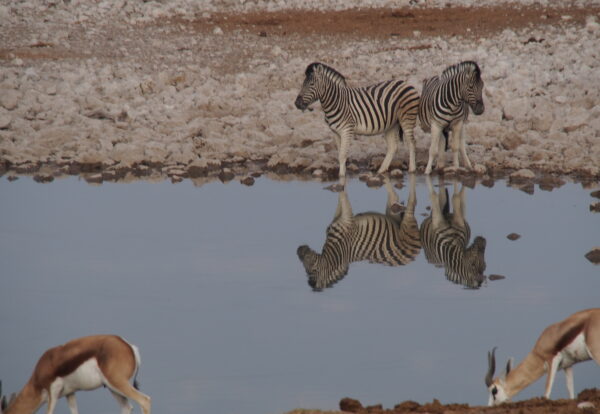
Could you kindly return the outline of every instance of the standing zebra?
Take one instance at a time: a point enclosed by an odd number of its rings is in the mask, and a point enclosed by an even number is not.
[[[484,111],[482,92],[484,84],[479,66],[475,62],[467,61],[446,68],[441,75],[424,80],[418,114],[422,130],[427,132],[431,131],[432,135],[429,157],[425,172],[430,175],[434,158],[438,156],[437,167],[441,169],[445,166],[444,142],[441,138],[442,132],[448,138],[447,132],[451,131],[451,146],[453,153],[454,167],[459,168],[459,149],[467,168],[473,168],[466,152],[463,124],[468,119],[469,105],[475,115],[481,115]]]
[[[453,213],[449,212],[448,191],[444,186],[443,180],[440,180],[438,196],[435,192],[428,176],[427,181],[431,202],[431,215],[422,222],[420,230],[420,237],[427,261],[432,264],[444,267],[446,276],[449,281],[471,288],[479,288],[485,279],[483,275],[486,265],[484,256],[486,244],[485,238],[478,236],[469,247],[468,243],[470,238],[470,227],[465,218],[464,186],[458,192],[457,183],[454,183],[454,192],[452,198]]]
[[[304,110],[315,101],[320,100],[325,116],[325,121],[336,134],[335,138],[339,154],[339,178],[345,177],[347,155],[349,144],[356,134],[369,135],[384,133],[387,143],[387,153],[378,171],[380,173],[386,172],[398,147],[398,140],[405,135],[409,150],[409,173],[416,170],[414,137],[413,132],[416,123],[419,101],[418,92],[411,86],[400,80],[392,80],[361,88],[354,88],[347,86],[344,76],[332,68],[321,63],[312,63],[307,67],[303,84],[295,103],[298,109]]]
[[[409,196],[407,206],[404,212],[398,211],[398,197],[388,180],[385,184],[388,196],[385,214],[370,212],[354,215],[345,190],[340,192],[334,219],[327,229],[326,241],[320,254],[305,245],[298,247],[297,253],[308,275],[308,283],[314,290],[319,291],[334,284],[346,275],[351,262],[367,260],[373,263],[381,263],[393,266],[405,265],[414,260],[421,248],[418,224],[414,216],[414,211],[416,204],[415,177],[411,173]]]

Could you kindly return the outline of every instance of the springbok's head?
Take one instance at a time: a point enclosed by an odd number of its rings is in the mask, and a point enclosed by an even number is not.
[[[482,95],[484,83],[481,77],[481,71],[476,62],[468,61],[470,62],[464,62],[466,73],[466,86],[463,92],[463,97],[471,108],[475,115],[482,115],[485,109]]]
[[[505,371],[499,378],[493,378],[495,370],[495,353],[496,347],[494,347],[491,352],[488,352],[488,371],[485,378],[485,383],[488,388],[490,394],[489,395],[488,405],[491,406],[498,405],[511,400],[506,391],[505,379],[512,368],[512,359],[509,359],[506,366]]]

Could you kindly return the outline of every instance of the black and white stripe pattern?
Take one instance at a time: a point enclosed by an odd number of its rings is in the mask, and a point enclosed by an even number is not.
[[[388,149],[378,173],[386,172],[398,147],[398,140],[404,138],[409,148],[409,171],[416,171],[415,150],[413,131],[416,123],[419,101],[418,92],[411,86],[400,80],[392,80],[361,88],[353,88],[348,86],[344,77],[334,69],[321,63],[312,63],[307,67],[303,84],[295,103],[297,108],[304,110],[315,101],[320,100],[324,112],[326,122],[336,134],[336,142],[339,152],[339,177],[345,177],[345,166],[349,144],[356,134],[363,135],[385,134]]]
[[[298,247],[297,253],[308,275],[308,283],[314,290],[319,291],[334,284],[347,274],[350,263],[366,260],[372,263],[379,263],[394,266],[404,265],[413,261],[420,251],[419,228],[413,212],[416,202],[414,183],[412,184],[406,209],[402,213],[397,202],[398,198],[388,181],[386,185],[388,193],[388,200],[385,214],[370,212],[353,215],[350,203],[345,191],[340,192],[336,212],[334,219],[327,229],[326,240],[321,253],[316,252],[306,245]]]
[[[471,234],[470,226],[465,219],[464,214],[465,207],[464,200],[464,187],[457,193],[456,183],[452,200],[453,210],[450,214],[448,195],[448,190],[440,183],[440,195],[435,193],[428,179],[431,202],[431,215],[422,222],[420,230],[420,236],[424,252],[428,262],[437,266],[444,267],[446,277],[449,281],[470,288],[479,288],[485,279],[483,274],[486,267],[485,256],[486,239],[477,235],[471,246],[468,245]]]
[[[484,112],[484,106],[482,94],[484,84],[481,78],[481,71],[476,62],[466,61],[449,67],[443,71],[442,75],[433,77],[424,81],[418,113],[421,126],[425,132],[431,131],[432,135],[429,157],[425,173],[430,175],[434,158],[438,156],[437,167],[442,169],[445,165],[444,142],[441,138],[442,132],[447,138],[447,133],[451,132],[451,145],[453,153],[454,167],[459,168],[459,149],[467,168],[473,168],[467,155],[463,128],[463,124],[467,120],[470,106],[474,114],[479,115]]]

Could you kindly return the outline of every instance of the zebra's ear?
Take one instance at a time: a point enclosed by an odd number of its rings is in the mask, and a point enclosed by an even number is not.
[[[322,65],[318,62],[314,62],[307,66],[305,73],[305,76],[311,76],[314,72],[316,68],[320,65]]]

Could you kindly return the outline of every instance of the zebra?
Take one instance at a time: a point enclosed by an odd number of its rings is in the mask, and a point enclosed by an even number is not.
[[[384,133],[387,143],[387,153],[377,173],[381,174],[386,172],[398,147],[398,140],[405,136],[409,151],[409,172],[416,171],[415,148],[413,133],[418,114],[419,95],[415,88],[400,80],[391,80],[360,88],[349,87],[344,76],[332,68],[322,63],[314,62],[306,68],[304,81],[294,105],[303,111],[314,102],[320,100],[325,116],[325,121],[335,133],[335,139],[338,150],[339,170],[339,178],[345,177],[347,154],[350,142],[357,135],[372,135]]]
[[[317,292],[331,286],[343,278],[347,273],[351,262],[367,260],[372,263],[380,263],[392,266],[404,265],[413,261],[421,249],[418,224],[414,215],[416,202],[415,180],[412,173],[408,201],[405,211],[401,211],[398,201],[398,197],[387,179],[385,184],[388,195],[385,214],[369,212],[354,215],[346,191],[342,190],[338,196],[338,202],[333,221],[327,228],[326,239],[321,253],[316,252],[306,245],[299,246],[297,254],[307,273],[309,286]]]
[[[445,162],[444,152],[447,148],[448,132],[452,132],[451,143],[453,154],[454,167],[459,168],[459,149],[465,164],[470,170],[472,166],[466,152],[463,124],[467,120],[470,107],[475,115],[481,115],[484,111],[484,104],[482,94],[484,83],[481,77],[481,70],[475,61],[465,61],[444,69],[441,75],[424,80],[418,112],[419,121],[424,132],[431,132],[432,136],[428,162],[426,167],[425,174],[431,174],[433,160],[437,156],[437,167],[443,169]],[[445,136],[446,148],[441,138],[442,132]]]
[[[479,288],[485,280],[483,273],[486,267],[485,258],[486,239],[480,236],[476,237],[470,247],[468,245],[471,234],[470,226],[465,219],[465,203],[464,186],[459,192],[455,181],[454,186],[454,192],[452,198],[453,214],[449,210],[448,190],[444,187],[443,180],[440,180],[440,195],[436,194],[428,176],[427,181],[431,203],[431,215],[422,222],[420,229],[420,236],[423,249],[427,261],[432,264],[445,267],[445,277],[451,282],[475,289]]]

